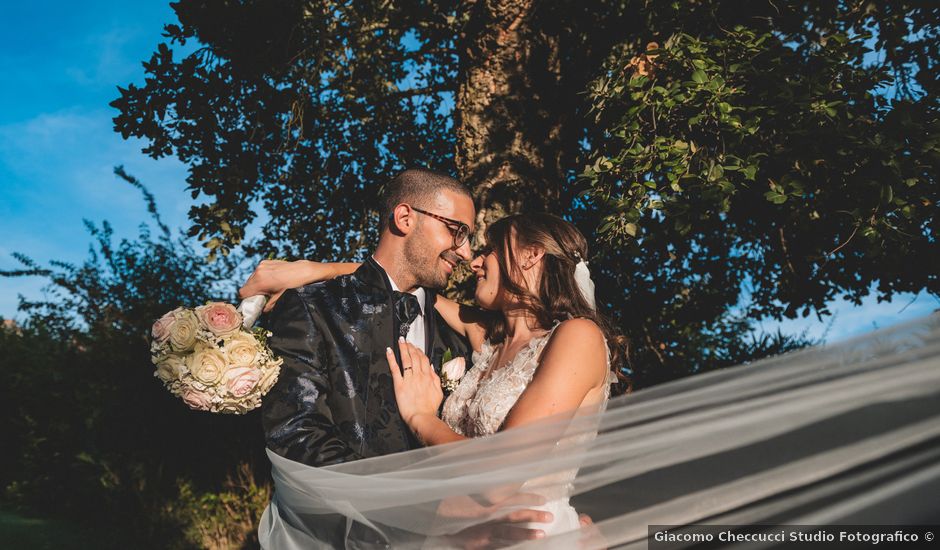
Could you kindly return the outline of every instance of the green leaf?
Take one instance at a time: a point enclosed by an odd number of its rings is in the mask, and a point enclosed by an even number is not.
[[[704,83],[707,79],[706,73],[702,70],[696,70],[691,74],[691,79],[696,83],[700,84]]]
[[[769,191],[764,194],[764,196],[767,200],[775,204],[784,204],[787,200],[787,195],[780,193],[776,191]]]
[[[758,166],[754,164],[749,165],[743,169],[744,174],[747,179],[752,181],[755,180],[756,174],[758,170]]]

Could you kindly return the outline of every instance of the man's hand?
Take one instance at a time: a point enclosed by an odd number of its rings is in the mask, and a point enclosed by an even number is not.
[[[269,312],[286,289],[299,287],[323,279],[318,279],[317,264],[304,260],[290,262],[279,260],[263,260],[255,269],[244,285],[239,290],[239,295],[242,299],[256,295],[265,295],[269,297],[264,311]]]

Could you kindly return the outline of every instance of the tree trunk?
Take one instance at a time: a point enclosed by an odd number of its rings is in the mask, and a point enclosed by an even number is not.
[[[472,190],[477,203],[477,236],[481,235],[489,223],[508,214],[530,211],[564,210],[566,206],[559,203],[565,173],[562,164],[564,119],[559,108],[564,103],[559,45],[559,34],[550,14],[540,15],[537,0],[470,0],[463,5],[466,23],[459,37],[458,49],[462,59],[455,110],[456,140],[456,164],[459,176]]]

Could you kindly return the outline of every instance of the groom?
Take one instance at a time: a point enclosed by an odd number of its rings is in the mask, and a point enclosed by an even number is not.
[[[449,176],[423,169],[408,169],[387,183],[381,207],[380,242],[372,255],[354,274],[286,291],[276,303],[266,327],[274,334],[268,341],[273,352],[284,360],[278,381],[263,401],[263,423],[268,448],[286,458],[312,466],[323,466],[410,450],[421,446],[399,415],[386,356],[387,346],[397,351],[399,335],[426,353],[435,369],[439,370],[446,351],[469,358],[469,344],[443,322],[434,309],[436,291],[444,288],[451,273],[461,261],[470,261],[469,235],[473,228],[475,213],[472,199],[466,188]]]

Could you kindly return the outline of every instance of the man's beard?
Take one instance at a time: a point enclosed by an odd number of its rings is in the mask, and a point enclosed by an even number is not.
[[[411,239],[406,242],[403,250],[405,265],[415,281],[415,286],[439,290],[446,288],[449,277],[441,271],[439,263],[445,255],[455,256],[452,252],[448,251],[435,255],[422,247],[421,241],[417,239]]]

